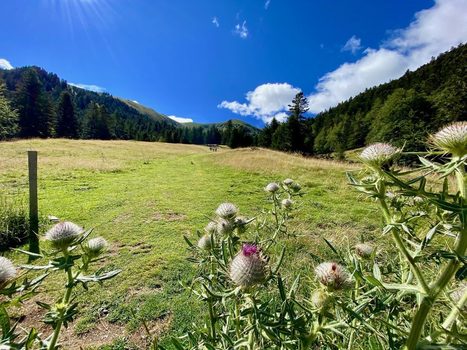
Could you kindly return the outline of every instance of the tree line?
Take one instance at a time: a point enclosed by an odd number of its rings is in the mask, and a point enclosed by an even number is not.
[[[234,148],[248,146],[256,143],[255,132],[242,124],[230,121],[225,123],[199,126],[183,126],[162,115],[153,118],[140,112],[123,101],[106,93],[96,93],[71,86],[54,74],[48,73],[39,67],[27,67],[7,71],[0,69],[0,140],[15,138],[30,138],[34,137],[47,138],[97,139],[108,140],[114,139],[199,144],[225,144]]]
[[[309,104],[302,93],[297,94],[289,107],[289,115],[286,121],[281,123],[274,119],[264,127],[257,139],[260,146],[286,151],[320,155],[334,152],[341,156],[344,151],[361,147],[374,142],[389,142],[397,146],[404,146],[408,151],[424,150],[426,137],[430,133],[437,131],[440,127],[454,121],[467,120],[467,45],[461,45],[441,55],[413,72],[408,71],[399,79],[368,89],[364,92],[312,118],[305,117]]]

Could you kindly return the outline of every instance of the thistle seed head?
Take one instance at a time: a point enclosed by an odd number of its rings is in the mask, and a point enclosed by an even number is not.
[[[237,215],[238,211],[237,207],[234,204],[230,203],[224,203],[220,204],[216,211],[216,214],[221,218],[229,220],[233,219]]]
[[[197,245],[198,247],[199,248],[203,250],[210,250],[212,247],[212,239],[210,234],[204,234],[199,240]]]
[[[50,241],[53,247],[59,249],[66,249],[76,241],[83,232],[83,228],[71,222],[59,222],[46,232],[45,236],[46,240]]]
[[[289,186],[293,184],[294,182],[292,179],[288,178],[284,180],[283,179],[283,184],[287,186]]]
[[[6,284],[16,277],[16,269],[13,264],[10,260],[4,257],[0,257],[0,289],[1,289],[6,286]]]
[[[453,123],[443,128],[433,135],[430,138],[431,143],[437,148],[458,157],[461,157],[467,154],[467,121]]]
[[[315,268],[315,272],[318,279],[320,283],[329,288],[333,290],[339,290],[344,289],[350,286],[351,282],[351,278],[348,272],[340,265],[334,262],[326,262],[320,264]]]
[[[375,143],[365,148],[360,155],[360,159],[366,164],[371,166],[380,167],[396,157],[401,151],[401,150],[389,144],[385,143]]]
[[[321,289],[318,289],[313,292],[311,299],[312,303],[315,308],[321,309],[325,307],[329,304],[331,298],[330,297],[326,292]]]
[[[206,233],[210,234],[214,234],[217,233],[217,223],[213,221],[210,221],[206,226],[204,229]]]
[[[285,198],[287,199],[283,199],[281,202],[282,207],[286,209],[291,209],[293,205],[293,201],[291,199]]]
[[[370,258],[374,250],[374,248],[370,245],[364,243],[360,243],[354,246],[357,255],[363,258]]]
[[[248,288],[264,281],[266,277],[266,269],[267,261],[261,256],[260,251],[257,246],[249,244],[245,244],[242,249],[233,259],[230,266],[230,277],[236,285],[244,288]]]
[[[87,246],[86,249],[88,254],[92,257],[96,257],[100,255],[107,247],[108,245],[107,241],[103,238],[102,237],[99,237],[91,239],[87,242]]]
[[[273,183],[269,183],[265,188],[265,191],[272,193],[274,193],[278,191],[279,189],[279,185],[277,183],[271,182]]]
[[[223,219],[219,219],[218,223],[217,224],[217,232],[222,235],[230,234],[235,229],[235,225],[232,221]]]

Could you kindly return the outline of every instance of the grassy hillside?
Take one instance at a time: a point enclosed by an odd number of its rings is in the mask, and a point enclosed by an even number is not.
[[[137,102],[121,98],[119,99],[143,115],[147,116],[156,121],[163,121],[169,124],[174,125],[180,125],[180,124],[164,115],[158,112],[153,109],[140,104]]]
[[[95,287],[84,297],[78,318],[64,334],[65,349],[77,349],[78,345],[97,348],[116,349],[129,348],[129,343],[141,348],[144,343],[141,319],[146,319],[151,327],[167,341],[169,336],[182,334],[204,314],[194,295],[190,295],[179,283],[190,284],[195,271],[187,260],[188,254],[182,234],[195,238],[196,229],[202,229],[219,203],[227,201],[237,204],[242,214],[252,216],[262,207],[269,206],[263,188],[269,181],[279,181],[289,176],[302,184],[305,193],[292,224],[297,236],[286,241],[287,257],[283,272],[285,278],[296,272],[312,278],[311,271],[318,261],[331,253],[323,240],[323,236],[338,246],[356,243],[362,235],[369,241],[384,241],[379,232],[379,214],[375,205],[360,198],[347,183],[344,172],[350,167],[356,169],[355,165],[305,158],[262,149],[219,150],[216,154],[201,146],[123,141],[76,141],[57,139],[53,140],[28,140],[0,143],[0,190],[16,197],[24,197],[27,189],[26,150],[33,149],[39,150],[39,184],[40,212],[45,215],[53,215],[95,229],[95,234],[105,237],[111,245],[109,252],[100,263],[105,269],[122,268],[122,274],[100,287]],[[40,325],[41,311],[32,301],[16,311],[18,317],[34,313],[33,317],[28,316],[22,321],[24,325]],[[41,325],[41,331],[48,335],[50,328]],[[24,257],[14,256],[16,262],[24,262]],[[48,285],[51,295],[55,286]]]

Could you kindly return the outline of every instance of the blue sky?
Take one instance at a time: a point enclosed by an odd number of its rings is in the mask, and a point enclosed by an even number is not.
[[[408,0],[334,0],[299,1],[295,0],[255,0],[233,1],[205,0],[194,1],[122,0],[1,0],[2,17],[0,24],[0,66],[4,68],[37,65],[57,74],[71,83],[85,85],[91,89],[101,89],[114,95],[137,101],[167,115],[189,118],[197,122],[210,122],[239,118],[259,126],[273,117],[283,118],[285,108],[295,93],[301,90],[310,98],[311,112],[317,113],[369,87],[398,77],[408,69],[414,69],[445,50],[467,40],[467,0],[440,0],[434,1]]]

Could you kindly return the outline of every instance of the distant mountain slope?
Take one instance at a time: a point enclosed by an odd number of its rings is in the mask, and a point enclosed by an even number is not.
[[[122,101],[129,106],[133,108],[139,112],[140,114],[145,115],[156,121],[161,121],[166,122],[170,124],[180,126],[180,124],[174,120],[173,120],[169,118],[165,115],[160,113],[149,107],[147,107],[135,101],[130,100],[122,98],[118,98]]]

